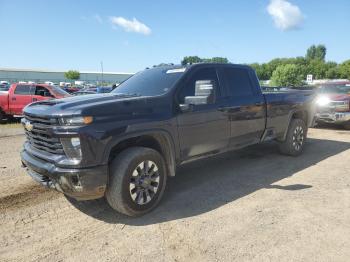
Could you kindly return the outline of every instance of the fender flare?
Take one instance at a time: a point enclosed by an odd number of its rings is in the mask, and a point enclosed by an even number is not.
[[[288,118],[288,122],[287,122],[288,124],[286,128],[282,137],[281,141],[284,141],[286,138],[291,122],[293,118],[293,114],[294,115],[299,112],[304,112],[302,113],[306,112],[308,118],[308,114],[307,111],[301,108],[297,108],[299,109],[295,109],[289,112]],[[304,123],[307,125],[308,127],[308,123]]]
[[[150,130],[137,131],[133,132],[120,136],[110,139],[112,140],[108,147],[104,153],[104,159],[107,164],[111,153],[112,149],[122,142],[128,139],[136,138],[142,136],[149,136],[157,140],[160,146],[166,163],[166,167],[168,171],[168,176],[175,176],[177,159],[178,154],[176,150],[175,144],[171,135],[168,131],[161,129],[148,129]]]

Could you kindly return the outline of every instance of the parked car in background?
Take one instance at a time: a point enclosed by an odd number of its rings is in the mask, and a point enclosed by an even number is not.
[[[80,91],[80,88],[73,86],[65,86],[64,88],[63,86],[63,91],[64,89],[67,93],[72,94],[78,91]]]
[[[17,83],[11,85],[9,89],[6,93],[0,93],[0,122],[2,122],[9,118],[14,117],[21,117],[23,114],[23,108],[30,103],[45,100],[57,98],[62,98],[70,96],[67,92],[56,86],[46,85],[43,84],[39,85],[21,84]]]
[[[316,123],[328,123],[337,124],[342,126],[346,129],[350,129],[350,85],[325,85],[317,88],[317,92],[318,96],[316,101],[317,107],[316,119]]]
[[[54,86],[58,86],[60,84],[50,81],[46,81],[45,84]]]
[[[83,95],[96,94],[98,93],[94,91],[83,90],[79,91],[76,92],[72,94],[75,96],[80,95]]]
[[[1,83],[0,86],[0,93],[7,93],[10,87],[10,84],[6,83]]]
[[[103,87],[99,86],[96,88],[97,93],[110,93],[112,91],[112,87],[108,87],[104,86]]]
[[[83,89],[83,91],[92,91],[98,93],[109,93],[113,90],[112,87],[100,86],[96,86],[92,87],[88,87]]]

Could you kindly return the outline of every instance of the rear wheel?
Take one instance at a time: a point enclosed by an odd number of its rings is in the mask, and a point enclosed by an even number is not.
[[[110,166],[110,178],[106,193],[106,198],[110,206],[117,211],[129,216],[137,216],[145,214],[155,208],[161,199],[165,189],[167,175],[166,174],[165,162],[160,154],[156,151],[152,149],[143,147],[132,147],[120,153],[113,161]]]
[[[347,124],[343,124],[344,129],[349,130],[350,130],[350,123],[345,123]]]
[[[286,137],[285,141],[281,142],[279,146],[280,150],[281,153],[284,154],[293,156],[297,156],[301,154],[304,148],[305,141],[307,136],[307,129],[306,125],[304,121],[300,119],[293,119],[290,124]]]

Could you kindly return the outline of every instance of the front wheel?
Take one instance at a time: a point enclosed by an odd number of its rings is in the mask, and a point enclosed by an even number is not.
[[[129,216],[140,216],[150,211],[155,208],[161,199],[165,189],[167,175],[166,173],[165,162],[161,155],[156,151],[152,149],[143,147],[132,147],[121,152],[112,162],[110,166],[110,177],[106,192],[106,198],[110,206],[115,210]]]
[[[344,124],[343,125],[344,129],[349,130],[350,130],[350,123],[348,122]]]
[[[3,111],[2,112],[0,108],[0,124],[6,123],[6,116],[4,112]]]
[[[281,142],[279,146],[280,150],[281,153],[284,154],[292,156],[297,156],[301,154],[304,148],[305,142],[307,135],[307,129],[306,125],[304,121],[300,119],[293,119],[290,124],[289,129],[288,129],[285,141]]]

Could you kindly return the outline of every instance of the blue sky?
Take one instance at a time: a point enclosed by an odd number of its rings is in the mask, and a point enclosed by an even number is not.
[[[171,1],[163,0],[141,1],[82,1],[0,0],[0,31],[1,35],[0,56],[0,67],[37,68],[65,70],[70,69],[100,71],[100,61],[103,61],[104,71],[134,72],[159,63],[179,63],[184,56],[195,55],[202,57],[224,56],[234,63],[266,62],[275,57],[284,57],[303,56],[310,44],[325,44],[327,48],[327,60],[341,62],[350,58],[350,0],[344,0],[237,0],[233,1],[185,0]]]

